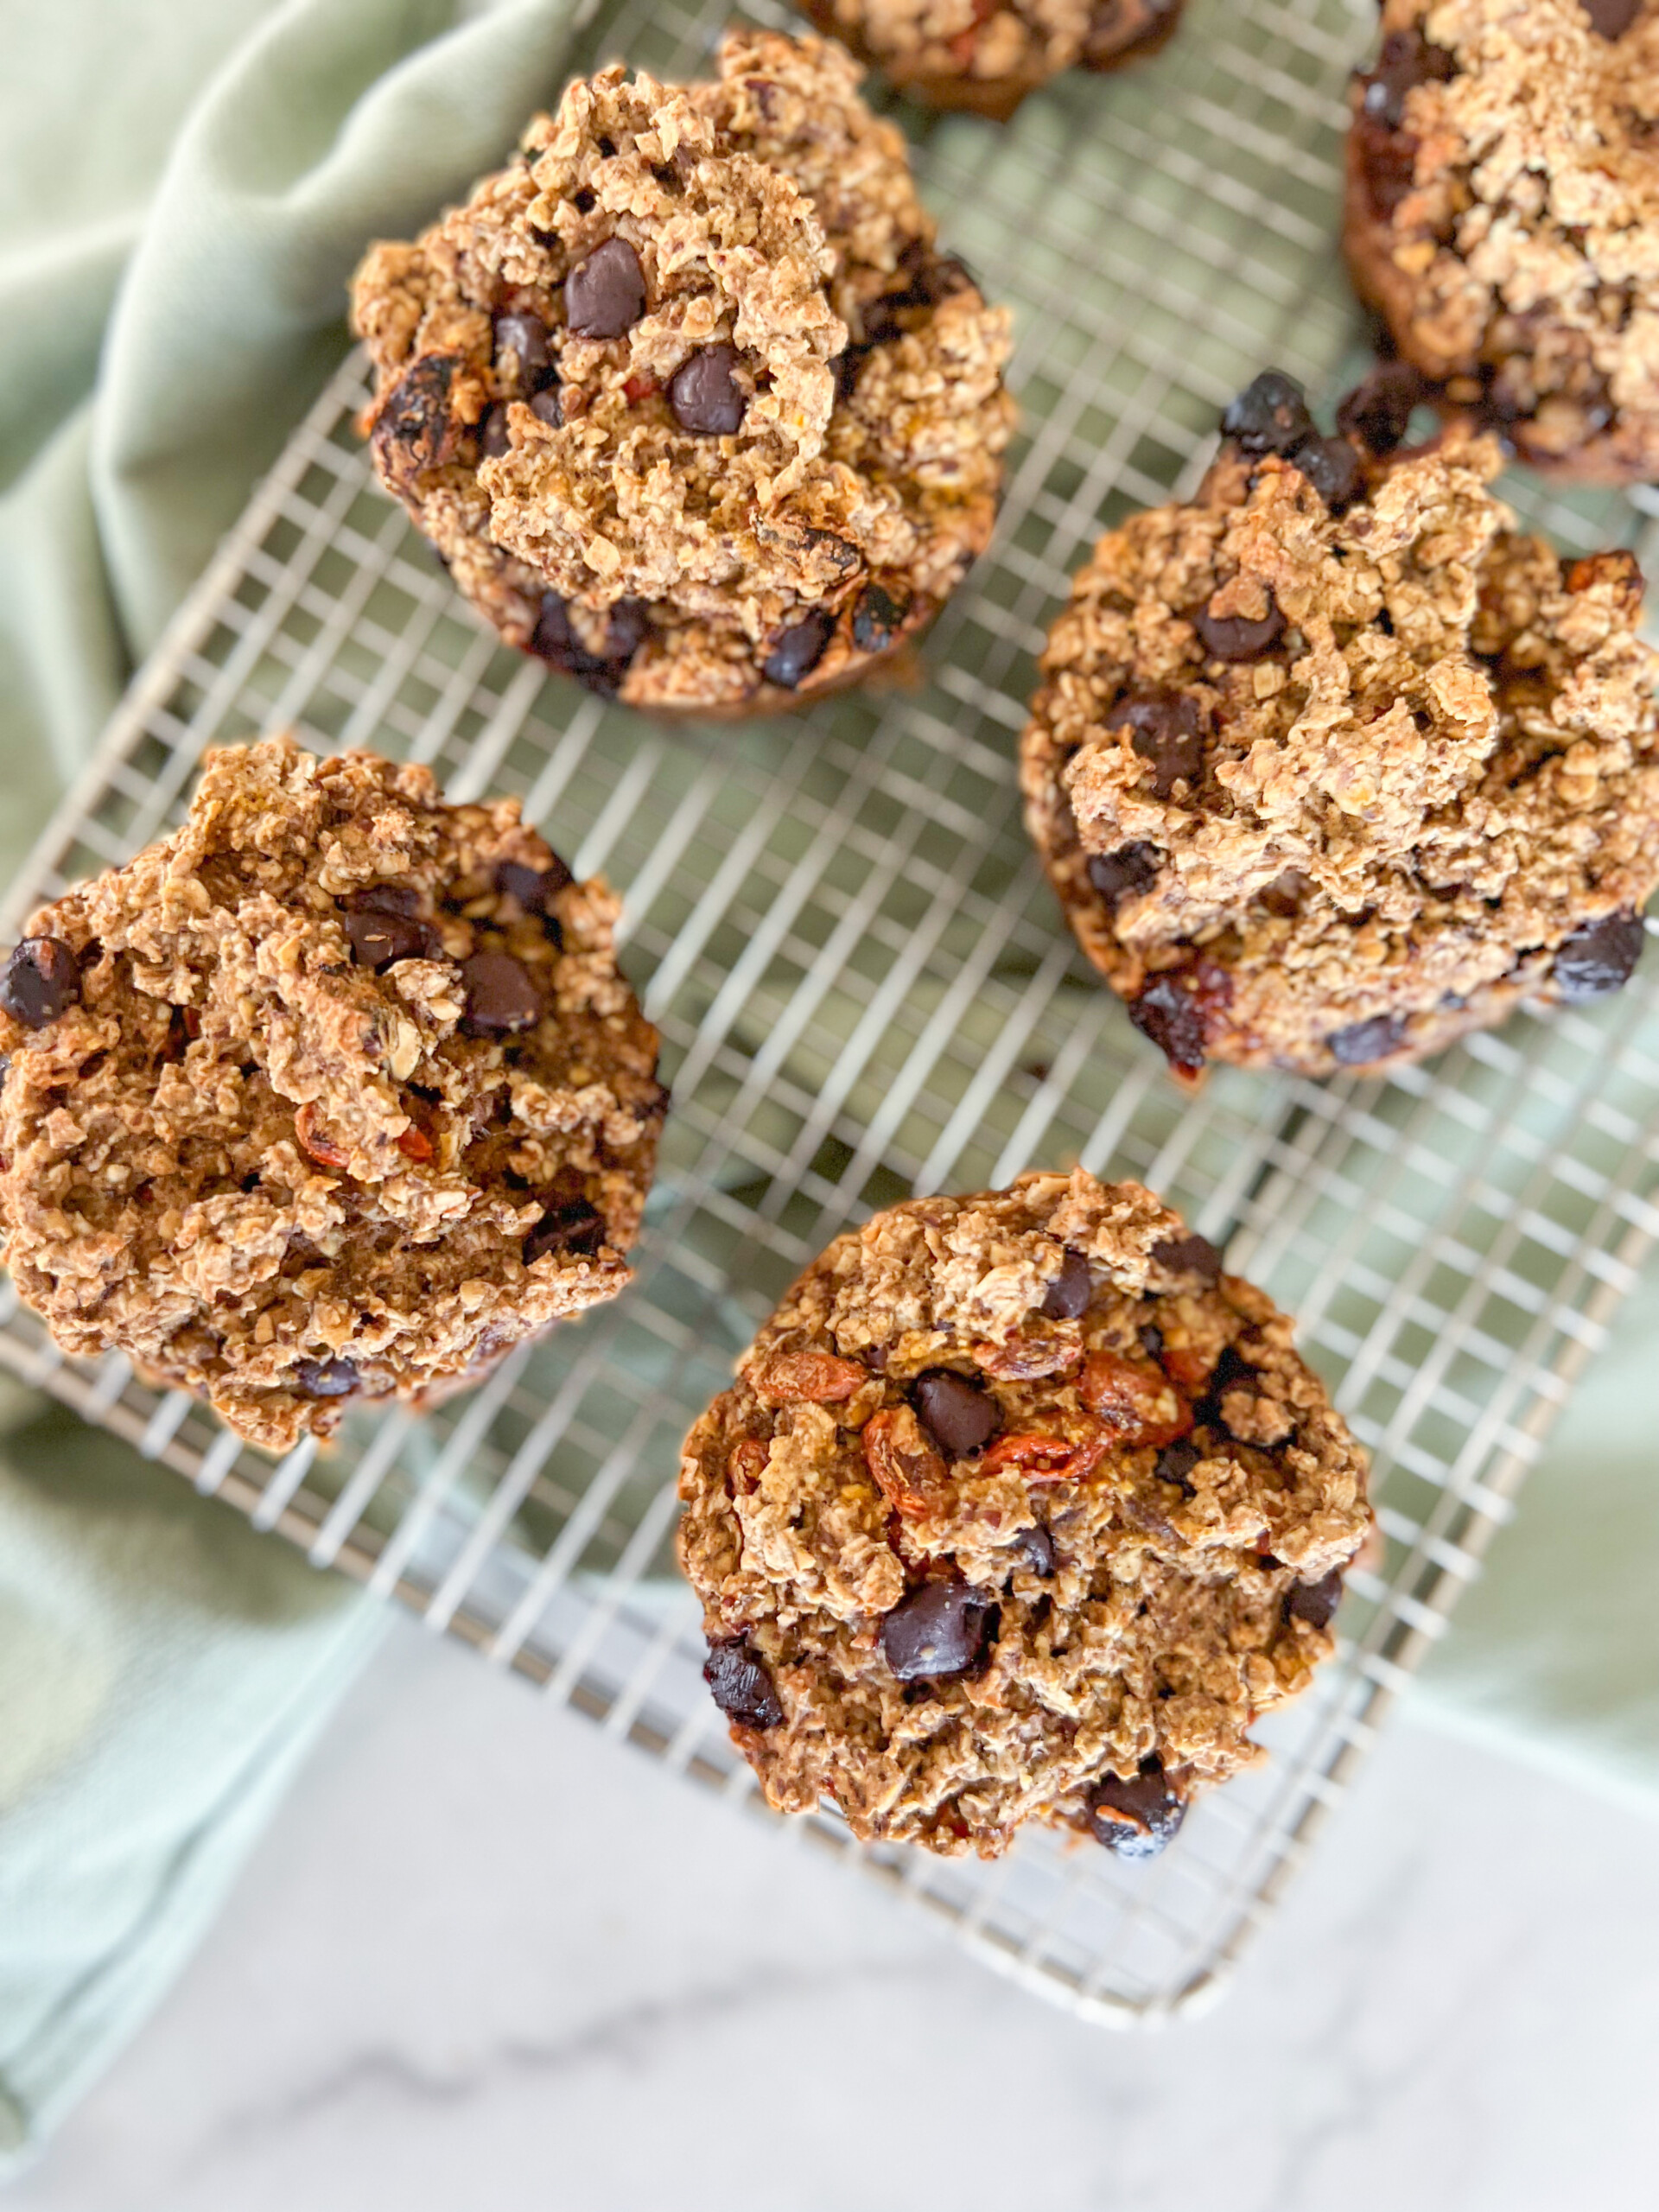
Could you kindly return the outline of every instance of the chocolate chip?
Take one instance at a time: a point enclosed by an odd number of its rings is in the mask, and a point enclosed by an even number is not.
[[[697,435],[725,435],[735,433],[741,424],[747,398],[733,375],[740,356],[730,344],[715,344],[695,351],[671,377],[667,387],[668,404],[681,429]]]
[[[741,1637],[711,1643],[702,1673],[719,1709],[731,1720],[749,1727],[765,1730],[784,1720],[783,1708],[768,1669],[750,1648],[746,1639]]]
[[[1090,883],[1114,912],[1125,899],[1147,890],[1156,880],[1160,865],[1159,849],[1148,842],[1136,842],[1107,855],[1094,855],[1088,859],[1086,871]]]
[[[524,1238],[522,1256],[526,1267],[550,1253],[573,1253],[586,1256],[594,1256],[604,1241],[605,1224],[599,1211],[584,1198],[550,1207]]]
[[[1165,1348],[1165,1341],[1162,1331],[1154,1324],[1141,1324],[1137,1329],[1137,1338],[1147,1354],[1154,1360],[1161,1359]]]
[[[1209,1240],[1193,1232],[1180,1238],[1162,1240],[1152,1248],[1150,1258],[1170,1272],[1196,1275],[1202,1286],[1211,1288],[1218,1282],[1222,1270],[1221,1255]]]
[[[1020,1530],[1014,1540],[1015,1548],[1022,1555],[1027,1570],[1038,1579],[1047,1580],[1052,1578],[1057,1562],[1055,1548],[1051,1533],[1039,1523]]]
[[[972,1382],[948,1370],[930,1370],[918,1376],[913,1387],[920,1421],[944,1453],[952,1459],[968,1457],[981,1451],[1000,1427],[1000,1416],[995,1402]]]
[[[510,436],[506,406],[498,404],[490,408],[482,420],[479,432],[480,454],[486,457],[500,457],[509,450]]]
[[[1316,432],[1302,386],[1284,373],[1270,369],[1261,373],[1229,404],[1221,419],[1222,435],[1233,441],[1247,455],[1286,454]]]
[[[328,1399],[350,1395],[357,1390],[360,1378],[357,1368],[348,1358],[332,1357],[324,1361],[305,1360],[299,1363],[295,1371],[296,1386],[304,1395],[315,1399]]]
[[[580,336],[598,339],[619,338],[632,327],[645,312],[646,296],[644,275],[636,251],[625,239],[615,236],[601,244],[568,274],[564,291],[567,321],[571,332]]]
[[[1363,474],[1357,454],[1345,436],[1313,437],[1288,455],[1291,464],[1303,475],[1332,515],[1339,513],[1358,498],[1364,488]]]
[[[1157,1856],[1176,1835],[1185,1815],[1185,1800],[1166,1784],[1160,1761],[1154,1756],[1142,1761],[1138,1774],[1128,1781],[1109,1774],[1096,1785],[1089,1802],[1096,1839],[1122,1859],[1138,1860]]]
[[[1362,111],[1366,118],[1393,130],[1403,121],[1406,93],[1416,86],[1429,81],[1449,81],[1458,72],[1453,54],[1425,41],[1420,31],[1414,29],[1392,32],[1383,41],[1376,68],[1363,78]]]
[[[529,649],[558,672],[571,675],[588,690],[603,697],[615,696],[636,651],[650,632],[648,612],[636,601],[620,601],[608,620],[604,653],[594,654],[583,643],[571,624],[565,601],[554,591],[544,592]]]
[[[66,941],[49,936],[22,939],[12,950],[0,981],[0,1007],[30,1031],[44,1028],[81,996],[80,969],[73,950]]]
[[[1105,728],[1109,730],[1128,729],[1133,751],[1153,766],[1156,797],[1167,799],[1178,780],[1184,779],[1195,787],[1202,775],[1206,718],[1198,700],[1190,693],[1160,690],[1131,693],[1118,701],[1105,716]]]
[[[816,668],[826,651],[835,628],[835,616],[827,610],[819,607],[779,633],[762,666],[762,674],[769,683],[790,690],[795,689]]]
[[[1630,27],[1640,10],[1641,0],[1580,0],[1596,34],[1609,42],[1616,41]]]
[[[1565,1003],[1581,1003],[1597,999],[1619,989],[1630,978],[1641,955],[1646,937],[1640,916],[1625,910],[1583,925],[1563,940],[1556,953],[1551,976],[1558,995]]]
[[[550,428],[560,428],[563,421],[562,403],[558,386],[555,384],[545,386],[533,396],[528,403],[531,414]]]
[[[1129,1007],[1129,1019],[1135,1027],[1163,1051],[1173,1069],[1193,1075],[1204,1067],[1209,1022],[1203,995],[1185,980],[1190,971],[1177,969],[1153,975]]]
[[[525,864],[511,860],[498,861],[493,872],[493,886],[499,894],[513,898],[525,912],[548,917],[552,900],[574,880],[570,869],[557,855],[552,855],[547,870],[539,872]]]
[[[609,611],[605,641],[605,657],[607,664],[625,669],[651,634],[650,610],[647,603],[633,597],[618,601]]]
[[[1192,614],[1192,624],[1207,654],[1224,663],[1243,663],[1257,659],[1269,651],[1287,628],[1284,617],[1269,592],[1268,611],[1262,619],[1238,615],[1221,617],[1213,614],[1207,606]]]
[[[872,582],[864,588],[855,605],[853,617],[853,639],[859,651],[873,653],[884,651],[901,627],[909,612],[909,601],[889,594],[880,584]]]
[[[1203,1457],[1200,1448],[1188,1439],[1181,1439],[1165,1446],[1159,1452],[1154,1470],[1159,1479],[1179,1487],[1185,1497],[1195,1495],[1195,1487],[1190,1480],[1191,1472]]]
[[[964,1580],[938,1581],[925,1582],[884,1618],[880,1631],[881,1649],[893,1675],[901,1681],[957,1680],[983,1669],[1000,1627],[1000,1611],[991,1600]]]
[[[400,481],[451,461],[459,447],[463,427],[450,408],[450,390],[456,372],[465,365],[458,356],[434,353],[418,358],[388,394],[377,413],[371,440],[383,474]]]
[[[378,972],[400,961],[414,957],[429,958],[441,947],[437,933],[423,920],[369,906],[353,903],[345,914],[344,925],[356,963],[370,967]]]
[[[1341,1569],[1333,1569],[1316,1582],[1294,1586],[1284,1599],[1287,1618],[1300,1620],[1316,1629],[1324,1629],[1334,1614],[1343,1596],[1344,1580]]]
[[[493,321],[493,361],[499,365],[505,353],[516,356],[520,379],[527,389],[535,387],[540,374],[551,367],[547,327],[538,316],[528,312],[498,313]]]
[[[1069,1248],[1065,1250],[1059,1269],[1048,1286],[1040,1309],[1045,1317],[1054,1320],[1079,1319],[1088,1307],[1092,1290],[1091,1271],[1086,1255]]]
[[[466,995],[466,1011],[461,1024],[464,1033],[474,1038],[512,1033],[532,1026],[544,1011],[541,998],[527,970],[512,956],[498,951],[477,952],[461,963],[461,975]]]
[[[1425,383],[1418,372],[1404,363],[1381,363],[1338,404],[1336,418],[1339,430],[1358,437],[1373,455],[1382,459],[1395,451],[1405,438],[1412,413],[1425,396]]]
[[[1341,1065],[1359,1067],[1370,1065],[1391,1055],[1404,1042],[1407,1033],[1405,1023],[1396,1016],[1376,1016],[1344,1027],[1325,1039],[1328,1050]]]

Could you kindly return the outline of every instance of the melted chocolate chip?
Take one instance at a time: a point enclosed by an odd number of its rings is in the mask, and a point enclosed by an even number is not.
[[[1214,658],[1230,664],[1259,659],[1273,647],[1287,628],[1284,616],[1269,594],[1267,613],[1261,618],[1214,615],[1207,606],[1195,612],[1191,619],[1205,651]]]
[[[1049,1531],[1039,1523],[1020,1530],[1014,1540],[1014,1548],[1021,1554],[1026,1570],[1039,1580],[1051,1580],[1056,1569],[1057,1559],[1053,1540]]]
[[[1161,799],[1169,798],[1177,781],[1184,779],[1195,788],[1202,776],[1206,720],[1198,700],[1188,692],[1145,691],[1128,695],[1115,704],[1104,718],[1107,730],[1128,729],[1133,751],[1153,767],[1155,795]]]
[[[1210,1010],[1225,995],[1210,987],[1196,963],[1184,968],[1159,972],[1149,978],[1128,1008],[1131,1023],[1162,1051],[1173,1068],[1182,1074],[1196,1074],[1204,1067]]]
[[[359,1370],[349,1359],[335,1356],[323,1361],[306,1360],[299,1363],[295,1371],[296,1387],[307,1397],[321,1400],[352,1395],[359,1386]]]
[[[1404,1022],[1395,1016],[1376,1016],[1345,1027],[1326,1038],[1327,1048],[1341,1065],[1363,1067],[1389,1057],[1404,1042],[1407,1033]]]
[[[702,1673],[719,1709],[731,1720],[750,1728],[765,1729],[779,1725],[785,1716],[769,1670],[750,1648],[745,1637],[711,1643]]]
[[[1364,488],[1363,470],[1357,454],[1345,436],[1313,437],[1288,455],[1291,464],[1304,476],[1332,514],[1340,513],[1357,499]]]
[[[73,948],[66,941],[49,936],[22,939],[12,950],[0,981],[0,1007],[29,1030],[40,1030],[60,1016],[81,995],[80,969]]]
[[[498,861],[493,872],[493,885],[499,894],[513,898],[524,912],[548,918],[553,899],[574,880],[571,871],[557,855],[552,855],[547,870],[539,872],[525,864],[510,860]]]
[[[866,586],[855,605],[853,619],[853,639],[859,651],[872,653],[884,651],[904,624],[909,611],[909,601],[889,594],[881,585],[873,582]]]
[[[534,388],[541,374],[551,367],[547,327],[538,316],[527,312],[498,313],[493,321],[493,359],[498,365],[507,353],[516,356],[520,377],[526,389]]]
[[[747,399],[734,376],[739,356],[729,344],[715,344],[694,352],[671,377],[667,387],[668,404],[681,429],[696,435],[722,435],[734,434],[741,424]]]
[[[1641,0],[1580,0],[1594,32],[1608,42],[1618,41],[1631,25],[1640,10]]]
[[[930,1370],[917,1376],[914,1390],[919,1420],[943,1452],[950,1459],[966,1458],[980,1452],[1000,1427],[1000,1416],[995,1402],[969,1380],[947,1370]]]
[[[1090,884],[1114,912],[1125,899],[1147,890],[1157,879],[1160,864],[1159,849],[1147,842],[1138,841],[1108,855],[1094,855],[1089,858],[1086,870]]]
[[[437,932],[422,919],[353,899],[344,916],[344,926],[356,963],[380,971],[400,961],[414,957],[429,958],[441,948]]]
[[[605,1224],[597,1210],[583,1198],[550,1207],[524,1238],[522,1256],[526,1267],[550,1253],[573,1253],[586,1256],[594,1256],[604,1241]]]
[[[1412,413],[1425,396],[1425,383],[1416,370],[1403,363],[1381,363],[1338,404],[1337,421],[1339,430],[1359,438],[1373,455],[1382,459],[1395,450],[1405,438]]]
[[[384,474],[397,481],[441,466],[454,457],[463,428],[450,409],[450,391],[456,372],[464,365],[456,355],[427,354],[415,360],[378,410],[371,440]]]
[[[988,1660],[1000,1626],[1000,1610],[990,1599],[963,1580],[925,1582],[900,1602],[881,1622],[880,1639],[883,1653],[894,1676],[901,1681],[953,1680],[982,1671]]]
[[[1190,1480],[1191,1472],[1203,1457],[1200,1448],[1189,1439],[1181,1439],[1163,1447],[1158,1454],[1155,1468],[1157,1478],[1178,1486],[1187,1497],[1195,1495],[1195,1487]]]
[[[1281,372],[1269,369],[1262,373],[1230,403],[1221,419],[1222,435],[1231,440],[1248,455],[1287,454],[1316,432],[1302,386]]]
[[[500,457],[509,450],[510,436],[506,406],[498,404],[489,409],[480,423],[479,435],[480,453],[484,457]]]
[[[1576,1004],[1595,1000],[1618,990],[1629,980],[1642,953],[1646,937],[1640,916],[1626,910],[1583,925],[1565,938],[1556,953],[1551,978],[1562,1001]]]
[[[1142,1761],[1137,1776],[1126,1781],[1112,1774],[1103,1777],[1090,1794],[1090,1808],[1096,1839],[1122,1859],[1138,1860],[1157,1856],[1174,1837],[1183,1822],[1186,1808],[1185,1799],[1168,1785],[1160,1763],[1155,1756]]]
[[[1323,1629],[1333,1616],[1343,1596],[1343,1574],[1341,1569],[1334,1569],[1313,1584],[1298,1584],[1288,1592],[1284,1601],[1287,1617],[1302,1621],[1317,1629]]]
[[[538,391],[528,402],[531,413],[547,426],[555,429],[561,427],[563,420],[563,408],[558,386],[552,383]]]
[[[1045,1317],[1054,1320],[1079,1319],[1088,1307],[1092,1290],[1091,1271],[1086,1255],[1068,1248],[1064,1253],[1059,1270],[1049,1284],[1040,1308]]]
[[[534,1025],[543,1011],[543,1001],[527,970],[509,954],[495,951],[476,952],[460,963],[467,1008],[461,1025],[465,1034],[474,1037],[497,1036],[518,1032]]]
[[[1376,68],[1363,79],[1362,111],[1367,118],[1394,130],[1404,119],[1406,93],[1416,86],[1431,81],[1448,81],[1458,73],[1455,59],[1448,51],[1427,42],[1417,29],[1391,32],[1383,41]]]
[[[645,310],[646,295],[644,274],[635,249],[624,239],[614,236],[602,243],[568,274],[564,291],[567,322],[571,332],[579,336],[597,339],[618,338],[633,327]]]
[[[795,690],[817,666],[823,656],[835,629],[835,617],[827,609],[817,609],[778,635],[761,669],[767,682],[788,690]]]
[[[1218,1282],[1222,1270],[1221,1255],[1210,1241],[1198,1234],[1191,1233],[1182,1237],[1162,1240],[1152,1248],[1150,1258],[1170,1272],[1193,1274],[1205,1287],[1212,1287]]]
[[[603,653],[594,653],[585,645],[570,622],[565,601],[550,589],[543,595],[537,625],[528,649],[557,671],[572,676],[587,689],[603,697],[615,696],[634,655],[650,632],[649,613],[641,602],[631,600],[619,602],[609,616]]]

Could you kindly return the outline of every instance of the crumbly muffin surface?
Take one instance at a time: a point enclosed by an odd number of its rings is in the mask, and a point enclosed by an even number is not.
[[[1355,84],[1344,241],[1360,292],[1383,314],[1402,356],[1445,385],[1443,397],[1494,420],[1532,465],[1608,482],[1651,478],[1659,467],[1659,3],[1643,0],[1384,0],[1378,60]]]
[[[991,0],[803,0],[804,10],[820,29],[841,39],[864,59],[880,64],[894,82],[935,105],[967,107],[1004,119],[1025,95],[1064,69],[1078,65],[1103,71],[1151,52],[1168,37],[1180,14],[1181,0],[1016,0],[1006,6]]]
[[[509,800],[447,806],[427,771],[357,753],[326,760],[276,739],[209,753],[187,822],[168,838],[35,913],[0,983],[0,1217],[12,1280],[71,1354],[121,1349],[163,1382],[200,1392],[249,1440],[274,1450],[332,1428],[353,1399],[421,1395],[469,1379],[526,1335],[617,1294],[651,1177],[665,1096],[653,1079],[658,1041],[614,964],[615,898],[598,879],[578,883]]]
[[[902,137],[859,99],[857,65],[825,41],[747,31],[727,37],[715,82],[672,87],[615,67],[569,86],[556,115],[531,122],[517,160],[414,243],[377,245],[356,276],[353,311],[377,372],[372,442],[377,469],[445,558],[460,588],[506,636],[597,689],[643,706],[717,712],[773,705],[855,677],[928,620],[989,537],[1012,411],[1000,379],[1009,342],[1007,314],[987,308],[964,269],[934,251],[934,226],[916,200]]]
[[[1402,448],[1412,381],[1385,370],[1343,405],[1349,435],[1320,438],[1295,385],[1268,372],[1229,411],[1230,435],[1194,501],[1143,512],[1102,538],[1052,631],[1021,758],[1027,823],[1078,940],[1179,1073],[1193,1077],[1209,1058],[1322,1073],[1414,1058],[1500,1018],[1522,996],[1587,999],[1626,981],[1643,940],[1639,915],[1659,876],[1659,659],[1635,633],[1643,580],[1624,551],[1567,562],[1527,534],[1487,487],[1500,466],[1496,442],[1455,426],[1427,448]]]
[[[1250,1721],[1304,1686],[1332,1648],[1326,1624],[1369,1522],[1361,1456],[1292,1344],[1290,1323],[1139,1185],[1103,1185],[1083,1173],[1025,1175],[1008,1190],[902,1204],[831,1244],[791,1290],[686,1441],[681,1562],[704,1604],[710,1686],[774,1806],[802,1811],[830,1796],[856,1833],[995,1856],[1027,1819],[1077,1827],[1128,1856],[1149,1855],[1173,1834],[1192,1793],[1251,1761]]]

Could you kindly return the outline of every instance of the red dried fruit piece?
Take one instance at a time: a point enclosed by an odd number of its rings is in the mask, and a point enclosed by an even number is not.
[[[1109,1428],[1111,1442],[1162,1446],[1189,1432],[1194,1423],[1192,1410],[1158,1367],[1150,1363],[1132,1360],[1106,1349],[1092,1352],[1085,1361],[1078,1385],[1079,1395],[1088,1409]]]
[[[434,1148],[430,1141],[419,1128],[411,1123],[396,1140],[397,1149],[413,1162],[423,1163],[432,1159]]]
[[[759,1438],[747,1437],[739,1440],[728,1453],[726,1473],[727,1487],[733,1497],[751,1495],[757,1487],[769,1458],[770,1446]]]
[[[1114,1440],[1103,1426],[1077,1441],[1049,1434],[1025,1432],[1002,1436],[988,1451],[980,1463],[980,1472],[988,1475],[1012,1469],[1031,1484],[1086,1479],[1095,1471]]]
[[[774,1406],[801,1401],[820,1404],[845,1402],[869,1379],[867,1370],[858,1364],[824,1352],[803,1351],[778,1355],[748,1377],[757,1395],[765,1404]]]
[[[348,1166],[348,1155],[340,1148],[329,1136],[316,1128],[316,1109],[308,1102],[296,1109],[295,1122],[296,1137],[303,1151],[316,1163],[331,1168],[344,1169]]]
[[[868,1471],[891,1507],[900,1516],[915,1518],[937,1510],[948,1501],[948,1473],[945,1460],[928,1445],[915,1413],[908,1406],[879,1411],[862,1430],[862,1445]],[[982,1469],[993,1455],[988,1452]]]
[[[626,378],[622,387],[625,397],[630,405],[637,405],[657,392],[659,387],[655,378],[647,373],[637,372]]]
[[[1214,1362],[1209,1356],[1194,1345],[1166,1347],[1162,1358],[1162,1365],[1166,1373],[1183,1389],[1199,1390],[1207,1383]]]

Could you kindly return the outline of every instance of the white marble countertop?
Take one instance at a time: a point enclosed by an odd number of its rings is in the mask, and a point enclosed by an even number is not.
[[[1137,2038],[1083,2027],[972,1964],[918,1915],[741,1814],[677,1783],[466,1653],[401,1622],[348,1703],[189,1974],[39,2167],[9,2194],[9,2212],[910,2212],[916,2207],[1040,2203],[1044,2212],[1643,2212],[1659,2198],[1659,1900],[1653,1827],[1406,1722],[1395,1727],[1224,2005],[1204,2021]]]

